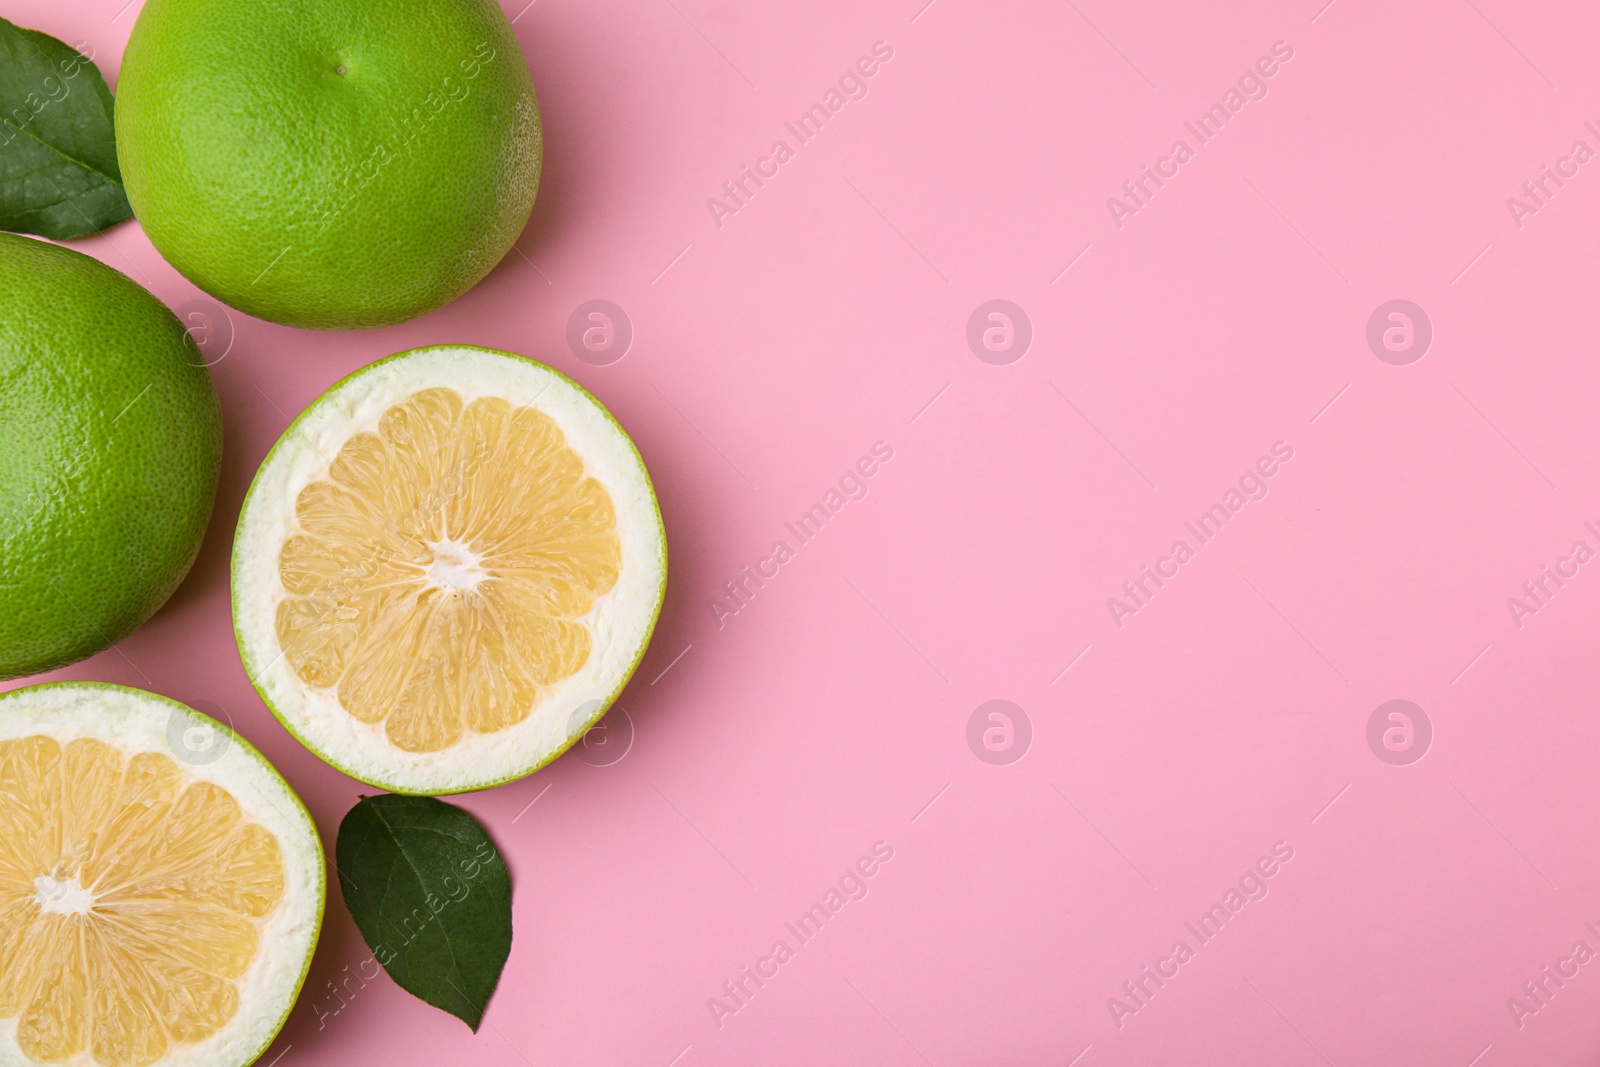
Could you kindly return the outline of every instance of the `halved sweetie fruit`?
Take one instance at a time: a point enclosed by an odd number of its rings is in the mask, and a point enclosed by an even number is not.
[[[298,798],[259,753],[221,724],[169,699],[122,686],[68,682],[35,686],[0,695],[0,1064],[95,1064],[104,1067],[193,1064],[235,1067],[255,1061],[281,1029],[307,972],[320,927],[325,895],[324,860],[316,828]]]
[[[325,761],[366,783],[395,792],[436,795],[480,789],[525,775],[552,759],[582,735],[614,701],[644,654],[665,593],[666,545],[660,511],[641,457],[619,425],[588,392],[549,367],[510,353],[464,346],[439,346],[403,352],[359,370],[321,396],[286,430],[255,476],[240,518],[233,559],[234,625],[246,670],[266,703],[292,733]]]

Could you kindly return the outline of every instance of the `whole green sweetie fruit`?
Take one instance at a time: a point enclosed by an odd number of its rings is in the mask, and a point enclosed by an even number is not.
[[[231,0],[148,0],[123,55],[116,109],[118,156],[129,199],[147,235],[162,255],[195,284],[236,309],[276,322],[319,329],[364,329],[396,323],[436,310],[476,285],[510,249],[526,222],[536,195],[542,159],[541,125],[531,78],[511,25],[495,0],[276,0],[267,4]]]
[[[219,476],[222,436],[217,394],[196,346],[176,317],[158,300],[126,276],[86,255],[39,240],[0,233],[0,680],[29,675],[76,662],[115,643],[147,619],[174,592],[196,557],[210,516]]]

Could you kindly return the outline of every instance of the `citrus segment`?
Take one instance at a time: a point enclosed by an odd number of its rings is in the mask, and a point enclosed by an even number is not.
[[[82,682],[21,689],[0,699],[0,1020],[14,1020],[13,1045],[24,1063],[87,1063],[116,1067],[182,1062],[243,1063],[266,1045],[281,1023],[305,970],[320,919],[322,883],[320,847],[304,811],[272,770],[240,740],[185,707],[139,691]],[[164,742],[171,724],[217,730],[231,747],[217,763],[198,768],[175,760]]]

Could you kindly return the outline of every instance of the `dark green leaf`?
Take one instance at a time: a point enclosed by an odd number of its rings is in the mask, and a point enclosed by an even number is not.
[[[336,841],[337,868],[346,905],[377,960],[401,987],[423,1000],[462,1019],[476,1032],[508,955],[512,938],[509,871],[481,826],[464,810],[429,797],[383,795],[362,798],[343,820]]]
[[[64,239],[98,232],[131,216],[117,161],[113,123],[113,97],[93,61],[50,35],[18,27],[0,17],[0,229]]]

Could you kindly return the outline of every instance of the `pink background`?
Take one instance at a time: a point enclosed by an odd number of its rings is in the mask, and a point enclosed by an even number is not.
[[[652,648],[621,702],[636,732],[624,759],[601,767],[569,755],[528,780],[466,798],[513,865],[516,944],[480,1034],[377,979],[342,1005],[327,989],[368,956],[335,891],[306,993],[264,1064],[674,1064],[1588,1064],[1600,1057],[1600,962],[1590,962],[1519,1026],[1506,1002],[1600,927],[1599,563],[1586,566],[1519,628],[1506,602],[1600,523],[1594,245],[1600,218],[1600,164],[1590,163],[1519,227],[1506,202],[1600,120],[1599,15],[1590,4],[1469,0],[1166,3],[823,0],[780,7],[748,0],[511,0],[549,135],[544,183],[530,228],[494,275],[452,307],[413,323],[358,335],[296,332],[233,314],[234,345],[213,369],[226,414],[226,457],[216,516],[199,563],[171,604],[118,648],[54,676],[138,684],[225,715],[279,766],[308,802],[328,842],[362,787],[315,760],[280,728],[249,688],[228,627],[227,554],[250,475],[288,421],[339,376],[388,353],[426,343],[467,342],[521,351],[570,373],[606,402],[638,441],[658,485],[672,545],[671,589]],[[877,40],[894,50],[867,87],[720,229],[706,201],[756,159]],[[1106,602],[1170,545],[1278,440],[1294,458],[1136,614],[1114,623]],[[738,614],[717,624],[712,601],[879,440],[894,457]],[[92,48],[112,81],[139,0],[12,1],[7,17]],[[80,245],[178,306],[199,296],[129,224]],[[1426,357],[1405,367],[1379,361],[1364,337],[1373,309],[1394,298],[1417,302],[1435,328]],[[596,297],[624,307],[637,335],[620,362],[593,367],[566,345],[568,315]],[[1035,336],[1019,362],[983,363],[964,340],[973,308],[998,297],[1024,308]],[[1433,724],[1426,758],[1397,767],[1368,748],[1368,717],[1389,699],[1413,700]],[[997,767],[968,748],[968,717],[993,698],[1018,704],[1033,728],[1025,759]],[[1184,130],[1279,40],[1294,54],[1209,145]],[[784,930],[880,840],[894,855],[808,945]],[[1294,854],[1209,945],[1185,930],[1280,840]],[[1106,202],[1181,137],[1196,155],[1119,229]],[[1196,956],[1119,1028],[1107,1001],[1183,938]],[[782,938],[796,955],[719,1028],[707,1003]]]

